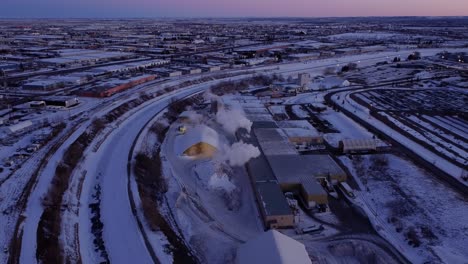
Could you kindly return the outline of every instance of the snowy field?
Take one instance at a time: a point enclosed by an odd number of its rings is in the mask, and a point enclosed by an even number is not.
[[[419,263],[428,261],[432,263],[441,261],[445,263],[463,263],[468,257],[466,250],[468,246],[468,229],[464,220],[468,218],[467,199],[438,180],[431,173],[416,166],[411,162],[401,157],[388,154],[380,157],[387,160],[389,164],[381,164],[376,156],[355,156],[351,159],[347,157],[340,157],[341,161],[349,168],[354,177],[358,179],[364,188],[361,192],[356,191],[358,196],[372,211],[371,217],[379,219],[385,232],[398,241],[399,247],[410,256],[412,261]]]
[[[332,96],[332,100],[339,104],[362,120],[366,122],[393,139],[406,146],[422,158],[432,163],[437,167],[461,182],[466,185],[467,183],[462,180],[461,176],[462,168],[456,165],[451,162],[440,157],[440,154],[430,151],[423,146],[415,142],[410,138],[391,128],[381,121],[374,118],[369,114],[369,110],[367,107],[360,104],[350,98],[350,92],[341,92],[343,93],[338,93]],[[345,100],[339,99],[341,98],[345,98]],[[378,90],[377,88],[372,90]]]

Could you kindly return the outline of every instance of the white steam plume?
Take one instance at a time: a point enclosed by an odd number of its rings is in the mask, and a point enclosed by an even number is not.
[[[242,166],[246,164],[249,160],[257,157],[261,154],[259,149],[253,145],[245,143],[241,141],[235,143],[229,147],[228,145],[223,151],[222,159],[228,162],[230,166]]]
[[[202,122],[203,118],[204,117],[200,114],[194,111],[190,110],[186,111],[186,114],[190,121],[191,121],[198,124]]]
[[[252,124],[250,120],[245,117],[245,114],[241,108],[235,108],[227,110],[227,109],[223,107],[218,110],[216,117],[216,121],[221,124],[224,130],[229,133],[234,134],[237,130],[241,128],[245,128],[249,132],[250,132]]]

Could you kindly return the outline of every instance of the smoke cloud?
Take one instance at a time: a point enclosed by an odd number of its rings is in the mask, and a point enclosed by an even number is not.
[[[219,100],[219,96],[214,94],[209,90],[208,90],[203,94],[203,98],[208,101],[214,100],[218,101]]]
[[[222,159],[228,162],[230,166],[242,166],[246,164],[249,160],[257,157],[261,154],[259,149],[251,144],[247,144],[241,141],[236,143],[224,149]]]
[[[227,109],[223,107],[218,110],[216,117],[217,122],[222,125],[223,129],[227,132],[234,135],[236,131],[241,128],[245,128],[249,132],[250,132],[252,124],[250,120],[245,117],[245,114],[241,108]]]
[[[190,110],[186,111],[186,113],[187,116],[190,120],[191,121],[198,124],[199,123],[201,123],[203,119],[203,116],[200,114],[194,111]]]
[[[210,178],[208,182],[208,186],[213,189],[220,189],[224,190],[229,193],[235,190],[236,186],[231,182],[227,174],[223,173],[224,174],[220,174],[214,173]]]

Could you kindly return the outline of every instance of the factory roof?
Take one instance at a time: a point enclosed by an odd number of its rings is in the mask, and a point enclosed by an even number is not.
[[[33,123],[29,120],[21,122],[20,122],[16,124],[12,125],[7,128],[7,131],[10,133],[14,133],[27,128],[33,125]]]
[[[245,113],[248,114],[269,114],[268,110],[264,107],[243,107]]]
[[[252,128],[278,128],[277,124],[273,121],[254,121],[252,125]]]
[[[329,175],[345,175],[345,173],[329,155],[277,155],[273,156],[268,156],[267,158],[274,173],[279,183],[286,183],[292,181],[300,181],[300,177],[325,177]]]
[[[259,182],[276,181],[276,178],[275,178],[271,169],[264,155],[260,155],[259,157],[252,159],[248,162],[247,167],[252,178],[254,182]]]
[[[319,136],[320,134],[308,121],[304,120],[289,120],[285,121],[278,121],[277,123],[279,127],[283,129],[288,136],[288,137],[297,136]]]
[[[315,138],[320,136],[320,134],[315,130],[311,130],[300,128],[284,128],[282,129],[288,137],[289,138]]]
[[[30,85],[38,86],[42,86],[55,85],[60,83],[64,81],[63,80],[51,79],[40,79],[42,80],[37,80],[29,82],[24,84],[25,85],[32,86]]]
[[[377,143],[375,139],[370,138],[368,139],[343,139],[342,142],[343,150],[359,150],[376,149],[377,147]]]
[[[264,212],[266,216],[283,215],[291,215],[292,213],[290,208],[279,185],[275,182],[257,182],[255,184],[258,194],[259,203],[263,206]]]
[[[254,128],[254,132],[260,145],[263,152],[266,156],[273,155],[297,154],[297,150],[295,148],[288,140],[287,136],[282,130],[274,128]]]
[[[254,113],[250,113],[246,112],[246,117],[253,122],[267,121],[274,122],[274,121],[271,115],[269,114]]]

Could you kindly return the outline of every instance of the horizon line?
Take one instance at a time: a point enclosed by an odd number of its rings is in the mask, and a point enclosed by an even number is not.
[[[99,17],[89,16],[67,17],[43,16],[45,17],[6,17],[0,16],[1,21],[2,20],[37,19],[43,20],[50,19],[94,19],[98,20],[100,19],[104,20],[115,19],[325,19],[330,18],[334,19],[355,18],[468,18],[468,15],[383,15],[377,16],[372,16],[307,16],[240,16],[108,16]]]

